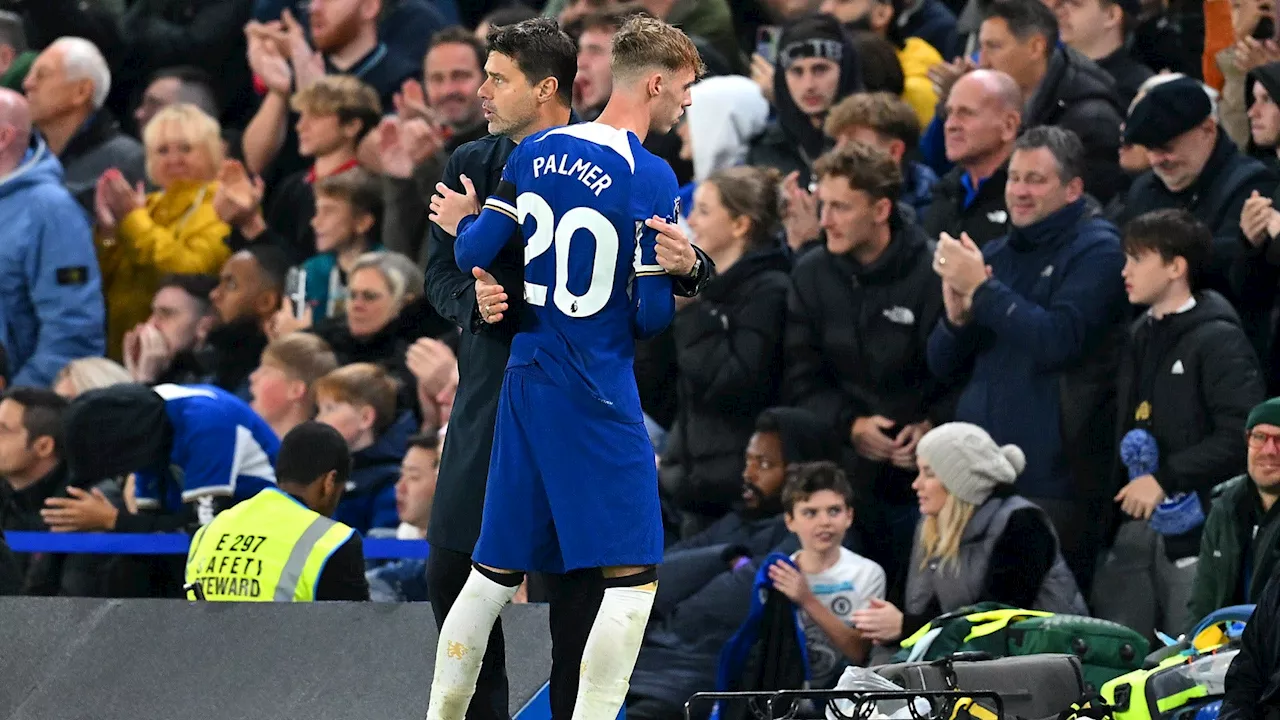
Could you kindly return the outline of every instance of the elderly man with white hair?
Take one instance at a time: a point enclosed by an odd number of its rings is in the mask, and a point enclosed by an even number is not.
[[[62,168],[45,143],[33,135],[28,102],[17,92],[0,88],[0,229],[0,335],[0,342],[9,358],[13,385],[49,386],[66,363],[78,358],[104,354],[104,306],[100,276],[88,221],[62,184]]]
[[[115,119],[104,106],[111,87],[111,75],[107,62],[94,44],[82,38],[63,37],[54,41],[36,58],[23,84],[33,123],[64,167],[64,183],[79,203],[92,216],[95,184],[104,171],[116,167],[132,185],[145,178],[145,151],[138,141],[122,133]]]

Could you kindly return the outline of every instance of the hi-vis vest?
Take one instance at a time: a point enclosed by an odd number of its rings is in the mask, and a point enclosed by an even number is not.
[[[316,584],[327,560],[354,532],[353,528],[315,513],[279,489],[266,489],[222,513],[195,534],[189,550],[185,576],[187,583],[199,582],[207,601],[288,602],[314,602]]]

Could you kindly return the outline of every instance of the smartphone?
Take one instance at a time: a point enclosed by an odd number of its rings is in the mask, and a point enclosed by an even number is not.
[[[1271,17],[1264,17],[1258,21],[1252,36],[1255,40],[1263,41],[1275,39],[1276,21]]]
[[[301,319],[306,309],[306,271],[298,266],[289,270],[286,282],[286,294],[292,302],[296,318]]]
[[[778,51],[778,45],[781,33],[781,28],[777,26],[767,25],[758,27],[756,52],[763,57],[770,63],[776,63]]]

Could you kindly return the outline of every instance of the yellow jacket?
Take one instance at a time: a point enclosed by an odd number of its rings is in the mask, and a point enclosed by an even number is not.
[[[217,274],[231,252],[225,241],[231,230],[216,214],[212,204],[217,184],[178,183],[166,190],[148,195],[145,207],[133,211],[121,219],[114,235],[99,233],[95,236],[107,309],[108,356],[118,360],[122,359],[122,341],[125,333],[149,317],[151,303],[161,276],[172,273],[197,274]]]
[[[907,37],[903,49],[898,51],[898,58],[903,70],[905,80],[902,98],[916,111],[922,130],[933,120],[938,99],[927,73],[931,66],[944,62],[943,58],[937,50],[927,42],[917,37]]]

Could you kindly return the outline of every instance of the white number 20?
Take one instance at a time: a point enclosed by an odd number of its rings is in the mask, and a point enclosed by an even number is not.
[[[612,223],[597,210],[583,206],[574,208],[565,213],[557,224],[551,207],[543,197],[533,192],[524,192],[518,196],[516,205],[521,226],[531,214],[535,221],[535,228],[525,247],[524,261],[526,265],[555,246],[555,286],[552,299],[558,309],[568,316],[578,318],[591,316],[602,310],[610,299],[619,249],[619,237]],[[573,235],[580,230],[586,230],[594,236],[596,248],[589,286],[584,295],[575,295],[568,287],[568,273],[570,245]],[[526,301],[535,306],[546,306],[548,286],[525,282],[524,293]]]

